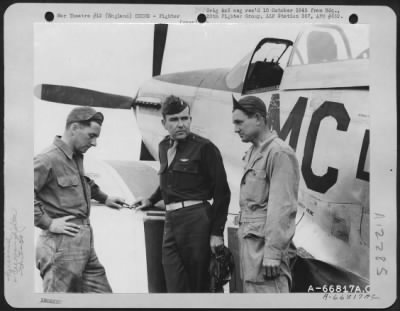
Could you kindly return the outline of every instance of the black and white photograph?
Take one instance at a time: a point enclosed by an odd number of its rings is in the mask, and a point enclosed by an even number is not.
[[[369,52],[368,25],[304,25],[302,30],[295,24],[277,25],[152,25],[40,24],[35,29],[35,80],[39,98],[35,98],[35,149],[52,143],[63,150],[64,144],[51,139],[58,133],[67,142],[72,134],[64,129],[68,115],[76,107],[94,107],[77,112],[71,121],[88,118],[98,110],[104,115],[102,133],[85,143],[94,148],[86,153],[98,158],[86,167],[87,176],[96,182],[105,193],[115,193],[128,204],[128,208],[120,204],[117,210],[103,206],[89,206],[96,250],[115,283],[116,292],[168,291],[161,269],[162,231],[158,227],[164,214],[154,216],[151,206],[149,212],[137,212],[131,207],[136,199],[150,197],[159,185],[167,214],[169,204],[190,201],[215,200],[209,207],[211,224],[214,220],[227,229],[220,232],[229,249],[236,255],[236,268],[230,283],[229,292],[243,292],[243,281],[239,274],[241,265],[237,229],[240,224],[239,213],[272,213],[270,228],[251,225],[242,234],[245,241],[271,240],[271,248],[280,254],[288,253],[291,242],[297,249],[294,270],[298,264],[299,278],[292,282],[292,276],[286,276],[297,289],[306,291],[323,283],[358,285],[364,289],[368,284],[369,258],[369,127],[368,66]],[[187,114],[191,119],[176,125],[178,133],[186,139],[192,133],[210,141],[222,156],[222,169],[228,177],[218,177],[218,166],[208,173],[200,153],[193,159],[182,155],[172,168],[172,180],[157,179],[157,172],[147,161],[160,161],[161,141],[174,136],[162,124],[164,109],[172,109],[172,116],[181,113],[179,105],[188,107]],[[59,183],[67,172],[57,172],[53,178],[43,156],[52,162],[53,147],[47,152],[38,151],[35,164],[35,191],[40,211],[34,222],[42,225],[47,213],[50,218],[70,216],[89,217],[89,211],[81,214],[82,202],[75,211],[73,197],[83,192],[81,184],[72,183],[74,175],[68,178],[71,182],[64,186]],[[276,199],[275,206],[269,208],[268,201],[273,199],[273,165],[291,165],[269,157],[259,147],[274,134],[295,152],[293,167],[284,172],[288,180],[277,180],[277,189],[289,187]],[[265,118],[265,135],[256,121],[247,120],[246,109]],[[245,159],[248,172],[243,173],[243,155],[249,147],[263,160]],[[206,179],[190,190],[191,174],[207,175]],[[187,278],[196,272],[186,271],[198,255],[181,264]],[[55,279],[59,267],[39,267],[42,274],[51,273]],[[198,288],[182,287],[181,292],[207,291],[207,286]],[[56,205],[48,195],[59,201],[65,195],[66,207]],[[73,291],[72,285],[63,281],[61,291]],[[228,178],[227,195],[215,182],[225,183]],[[72,225],[60,234],[67,235],[76,233]],[[256,267],[268,254],[264,252],[258,261],[249,265]],[[256,283],[261,266],[248,273],[256,276]],[[63,237],[62,244],[54,246],[54,252],[71,238]],[[173,247],[185,249],[187,241]],[[61,194],[45,194],[52,188]],[[208,264],[204,265],[201,275],[207,274]],[[297,208],[285,210],[287,202]],[[48,226],[44,225],[46,241],[48,237]],[[193,226],[186,229],[185,235],[190,235]],[[47,185],[53,179],[58,186]],[[165,188],[177,186],[171,193]],[[259,113],[258,104],[266,107]],[[75,253],[72,248],[65,251],[69,254]],[[163,108],[166,102],[173,108]],[[240,109],[241,100],[246,108]]]
[[[373,301],[374,279],[388,268],[371,262],[371,246],[376,252],[376,219],[393,212],[370,209],[371,188],[370,183],[371,158],[370,135],[373,131],[371,90],[373,83],[370,56],[374,50],[371,40],[372,25],[368,23],[296,22],[202,23],[149,23],[95,22],[104,17],[100,10],[91,14],[87,22],[40,22],[32,24],[32,80],[30,117],[32,121],[30,167],[32,205],[20,211],[12,210],[14,233],[5,243],[22,246],[17,223],[18,215],[30,213],[32,241],[20,270],[29,270],[31,292],[51,307],[63,304],[70,294],[151,294],[142,298],[151,305],[152,294],[168,294],[172,306],[177,293],[189,298],[198,293],[238,299],[254,293],[255,302],[267,301],[265,293],[283,297],[326,295],[320,300],[330,303],[337,299],[360,299]],[[7,279],[17,279],[19,270],[5,269]],[[195,295],[196,302],[205,299]]]

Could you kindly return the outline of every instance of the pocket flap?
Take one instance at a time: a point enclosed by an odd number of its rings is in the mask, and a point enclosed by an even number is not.
[[[79,184],[78,177],[76,176],[58,176],[57,179],[58,185],[61,187],[77,186]]]
[[[190,173],[194,174],[198,173],[199,169],[199,165],[197,161],[190,160],[186,161],[182,161],[179,159],[177,160],[176,160],[174,164],[173,169],[175,171],[186,173]]]
[[[267,177],[267,173],[266,170],[260,169],[253,169],[252,171],[254,176],[257,178],[261,179],[265,179]]]
[[[242,224],[243,228],[242,233],[243,231],[243,238],[251,238],[253,237],[265,239],[265,222],[251,222],[247,223],[247,222]]]

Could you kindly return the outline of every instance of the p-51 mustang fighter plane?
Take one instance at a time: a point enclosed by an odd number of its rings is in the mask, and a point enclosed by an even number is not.
[[[300,32],[295,42],[286,39],[265,38],[233,68],[192,71],[160,75],[168,25],[156,24],[154,33],[153,78],[142,85],[134,97],[122,96],[69,86],[41,84],[35,90],[38,97],[43,100],[67,104],[133,110],[142,135],[141,160],[153,160],[158,158],[158,144],[166,134],[160,122],[161,116],[160,110],[163,99],[172,94],[180,97],[190,103],[193,119],[191,128],[194,132],[210,139],[218,146],[222,153],[232,194],[225,238],[238,263],[236,232],[239,207],[238,197],[242,166],[241,160],[244,152],[247,148],[234,133],[231,119],[232,107],[232,96],[237,99],[250,94],[261,98],[267,104],[269,124],[296,151],[302,174],[300,185],[296,232],[294,242],[298,250],[298,258],[293,265],[294,275],[294,292],[320,291],[324,285],[356,286],[365,291],[369,282],[369,82],[368,78],[369,44],[361,39],[356,32],[367,32],[368,28],[359,26],[355,32],[352,25],[312,25]],[[149,233],[144,235],[146,251],[148,291],[161,292],[165,289],[159,255],[162,230],[163,210],[157,208],[146,213],[144,229]],[[157,184],[156,170],[152,169],[129,171],[132,167],[115,161],[104,165],[111,165],[133,197],[147,196]],[[241,292],[241,284],[237,270],[229,285],[230,292]],[[146,178],[138,177],[145,172]]]

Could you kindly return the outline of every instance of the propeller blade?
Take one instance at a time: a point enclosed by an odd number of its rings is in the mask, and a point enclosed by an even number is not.
[[[41,84],[36,86],[34,92],[36,97],[43,100],[65,104],[84,106],[108,108],[125,109],[135,108],[135,99],[130,97],[100,92],[88,89],[67,86],[46,84]]]
[[[153,70],[152,77],[160,75],[161,72],[162,62],[165,46],[167,34],[168,26],[168,24],[155,24],[154,33],[153,59]]]

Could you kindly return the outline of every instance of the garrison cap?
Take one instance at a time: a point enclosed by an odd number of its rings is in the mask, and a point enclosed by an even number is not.
[[[162,106],[162,114],[165,115],[169,115],[176,114],[181,112],[189,106],[187,103],[178,97],[172,95],[168,97],[167,97],[164,102]]]
[[[101,125],[102,125],[104,118],[103,114],[101,112],[97,112],[96,110],[91,107],[87,107],[81,106],[83,107],[78,107],[73,109],[68,115],[66,123],[69,124],[76,122],[89,121],[94,121]]]
[[[253,114],[258,113],[262,116],[266,118],[267,114],[266,107],[263,101],[259,98],[255,96],[248,96],[241,98],[238,102],[232,95],[233,105],[233,110],[239,109],[248,114]]]

